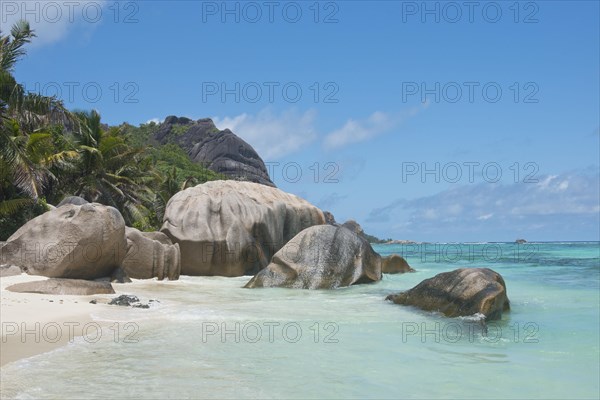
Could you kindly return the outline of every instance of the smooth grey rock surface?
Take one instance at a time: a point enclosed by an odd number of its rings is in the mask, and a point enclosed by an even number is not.
[[[25,272],[31,275],[39,275],[58,278],[93,279],[109,276],[115,268],[120,265],[126,253],[125,223],[119,211],[114,208],[96,203],[89,203],[81,205],[66,204],[43,214],[29,221],[15,232],[0,249],[0,262],[18,266]]]
[[[442,273],[423,281],[416,286],[409,290],[398,294],[388,296],[386,299],[392,301],[397,304],[413,306],[429,311],[435,311],[443,313],[446,317],[470,316],[477,314],[483,314],[486,320],[500,319],[503,312],[510,309],[505,282],[501,275],[489,268],[461,268],[453,271]]]
[[[254,183],[227,180],[229,181],[211,181],[177,193],[168,202],[161,231],[180,247],[181,255],[181,275],[211,275],[230,276],[253,275],[268,264],[272,256],[285,244],[298,233],[307,227],[325,223],[322,211],[299,197],[284,192],[276,188]]]
[[[269,265],[250,280],[245,287],[249,288],[266,287],[280,287],[310,289],[331,289],[363,283],[375,282],[381,280],[381,258],[372,248],[368,242],[346,228],[329,225],[320,225],[305,229],[296,236],[274,255]]]

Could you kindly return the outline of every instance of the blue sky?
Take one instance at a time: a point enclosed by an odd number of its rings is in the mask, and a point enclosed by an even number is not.
[[[20,16],[28,16],[39,35],[16,70],[16,77],[30,89],[61,96],[69,108],[98,109],[107,123],[143,123],[172,115],[213,118],[221,129],[228,127],[255,147],[271,169],[276,185],[334,213],[338,220],[355,219],[368,231],[379,236],[426,241],[503,241],[524,237],[531,240],[599,240],[600,90],[599,27],[600,13],[598,1],[474,2],[471,9],[463,2],[350,1],[298,2],[106,1],[30,2],[2,0],[0,6],[2,30]]]

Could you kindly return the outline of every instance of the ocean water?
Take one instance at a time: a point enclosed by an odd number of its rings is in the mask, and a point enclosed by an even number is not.
[[[397,245],[377,245],[373,247],[383,255],[402,252],[417,273],[385,276],[379,283],[329,291],[277,289],[241,289],[249,277],[231,278],[209,277],[182,277],[181,281],[136,283],[134,291],[144,299],[159,299],[149,310],[126,308],[108,310],[100,305],[94,317],[105,326],[100,338],[95,331],[57,350],[2,367],[0,398],[334,398],[600,398],[600,246],[596,243],[530,243],[523,245],[504,243]],[[476,317],[452,319],[383,301],[386,295],[404,290],[438,273],[461,267],[490,267],[504,276],[512,309],[501,320],[484,327]]]

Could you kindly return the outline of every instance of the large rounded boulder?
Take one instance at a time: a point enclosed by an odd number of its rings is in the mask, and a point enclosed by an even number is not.
[[[81,205],[67,204],[47,212],[29,221],[13,234],[0,249],[0,263],[7,263],[21,267],[27,274],[58,278],[93,279],[110,276],[112,271],[120,265],[126,253],[125,223],[119,211],[114,208],[95,203]]]
[[[181,253],[181,275],[231,276],[253,275],[266,266],[271,258],[281,247],[302,230],[313,225],[324,224],[325,220],[322,211],[301,198],[284,192],[276,188],[255,183],[228,180],[208,182],[180,192],[173,196],[168,202],[161,232],[165,233],[173,242],[179,244]]]
[[[158,232],[141,232],[134,228],[126,227],[127,246],[127,254],[121,265],[127,276],[131,278],[140,279],[150,279],[155,277],[161,280],[167,278],[170,280],[175,280],[179,278],[180,272],[180,250],[178,244],[172,244],[170,240],[165,234]]]
[[[415,271],[402,256],[396,254],[392,254],[392,255],[382,258],[382,273],[394,274],[410,272],[415,272]]]
[[[505,283],[501,275],[488,268],[464,268],[439,274],[420,283],[410,290],[397,294],[388,296],[385,300],[390,300],[397,304],[413,306],[429,311],[437,311],[448,317],[469,316],[476,314],[483,314],[486,320],[500,319],[503,312],[510,309]]]
[[[246,288],[269,287],[281,287],[311,289],[330,289],[364,283],[379,281],[381,277],[381,258],[372,248],[368,242],[346,228],[329,225],[322,225],[308,228],[299,233],[279,251],[273,257],[270,264],[256,275],[246,284]]]

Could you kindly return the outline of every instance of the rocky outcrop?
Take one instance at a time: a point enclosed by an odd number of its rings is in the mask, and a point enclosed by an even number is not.
[[[52,278],[50,279],[16,284],[6,287],[8,291],[23,293],[31,293],[55,295],[83,295],[106,294],[113,294],[115,293],[110,282],[100,282],[75,279],[68,279]]]
[[[181,269],[179,245],[171,243],[170,239],[164,234],[160,232],[155,232],[145,233],[133,228],[126,227],[127,249],[127,254],[121,265],[127,276],[137,279],[150,279],[156,277],[160,280],[167,278],[170,280],[175,280],[179,278]]]
[[[358,235],[364,238],[364,232],[361,226],[356,221],[352,220],[348,220],[341,225]]]
[[[348,220],[341,225],[345,227],[353,232],[370,243],[382,243],[383,241],[376,237],[371,235],[367,234],[360,225],[356,221],[352,220]]]
[[[327,225],[309,227],[299,233],[274,255],[269,265],[250,280],[245,287],[249,288],[266,287],[281,287],[311,289],[330,289],[364,283],[379,281],[381,277],[381,257],[375,253],[368,242],[346,228]]]
[[[110,275],[115,268],[120,266],[126,252],[125,224],[121,214],[114,208],[95,203],[79,205],[67,204],[45,213],[29,221],[13,234],[0,249],[0,263],[6,263],[18,266],[27,274],[61,278],[94,279]]]
[[[413,306],[429,311],[435,311],[440,312],[449,317],[468,316],[476,314],[483,314],[487,320],[501,319],[503,311],[509,310],[509,301],[507,295],[505,282],[501,276],[493,270],[485,268],[463,268],[449,272],[441,273],[429,279],[425,280],[410,290],[394,295],[387,296],[386,300],[390,300],[397,304]]]
[[[415,272],[415,271],[402,256],[395,254],[386,257],[382,257],[382,272],[391,274],[411,272]]]
[[[216,127],[211,119],[201,119],[196,121],[181,117],[169,116],[164,121],[155,135],[154,139],[162,144],[171,143],[177,144],[187,152],[191,160],[204,166],[209,169],[234,179],[259,183],[270,186],[274,186],[270,178],[265,165],[263,161],[253,148],[247,143],[228,129],[220,130]]]
[[[277,189],[255,183],[234,181],[208,182],[180,192],[173,196],[168,202],[161,232],[165,233],[173,242],[179,244],[181,252],[181,273],[185,275],[213,275],[230,276],[253,275],[268,264],[272,256],[286,243],[298,233],[308,227],[324,223],[323,213],[316,207],[300,198]]]
[[[339,226],[338,225],[333,214],[332,213],[328,211],[324,211],[325,223],[330,225],[337,226]]]

